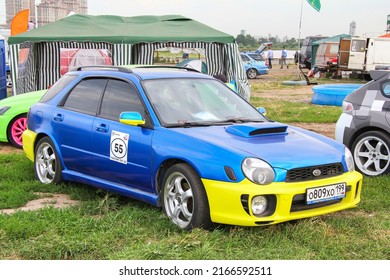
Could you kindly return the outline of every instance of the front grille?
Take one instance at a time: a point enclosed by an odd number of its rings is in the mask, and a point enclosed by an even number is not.
[[[331,164],[316,166],[292,169],[287,172],[286,182],[299,182],[304,181],[321,179],[331,177],[337,176],[343,173],[343,167],[341,163],[337,163],[335,164]],[[317,176],[313,175],[317,172]]]

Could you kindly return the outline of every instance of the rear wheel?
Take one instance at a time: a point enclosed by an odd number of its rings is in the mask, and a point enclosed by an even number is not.
[[[352,146],[352,151],[353,155],[356,165],[357,169],[364,174],[370,176],[376,176],[386,174],[390,172],[390,141],[388,135],[382,132],[378,131],[370,131],[364,133],[357,138],[354,142]]]
[[[163,207],[166,214],[173,223],[185,230],[201,227],[206,229],[212,227],[212,225],[207,197],[204,187],[196,171],[187,164],[183,163],[179,163],[169,168],[166,173],[163,180]]]
[[[250,79],[255,79],[258,75],[258,73],[255,69],[251,68],[253,69],[248,69],[247,72],[247,77]]]
[[[56,184],[62,182],[62,173],[61,175],[62,169],[61,164],[59,160],[57,152],[54,145],[52,141],[49,137],[45,137],[40,139],[36,147],[35,152],[35,158],[34,162],[35,174],[38,180],[45,184],[55,183]]]
[[[14,146],[18,148],[22,148],[22,135],[25,130],[26,130],[27,126],[27,115],[23,114],[16,117],[9,123],[8,130],[7,134],[9,142]]]

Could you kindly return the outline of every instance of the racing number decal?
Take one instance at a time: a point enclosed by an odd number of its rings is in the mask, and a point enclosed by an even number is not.
[[[112,160],[123,164],[127,164],[128,145],[129,135],[129,134],[124,133],[116,131],[113,130],[111,134],[110,147],[110,160]]]

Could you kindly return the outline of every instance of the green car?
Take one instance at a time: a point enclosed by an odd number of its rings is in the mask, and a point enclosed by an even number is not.
[[[47,90],[41,90],[39,91],[31,92],[10,97],[0,100],[0,142],[8,142],[18,148],[22,148],[22,133],[26,130],[27,120],[27,114],[31,106],[35,103],[39,101],[46,91]]]

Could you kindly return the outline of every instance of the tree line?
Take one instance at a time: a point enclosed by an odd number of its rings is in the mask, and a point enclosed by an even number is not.
[[[270,33],[267,37],[254,38],[252,35],[248,34],[247,35],[239,34],[235,39],[240,49],[245,49],[252,50],[256,49],[263,43],[268,42],[272,42],[273,49],[281,49],[284,47],[287,49],[298,49],[298,40],[294,38],[289,38],[285,37],[281,39],[277,35],[273,37]],[[301,37],[300,41],[300,45],[302,45],[303,40]]]

